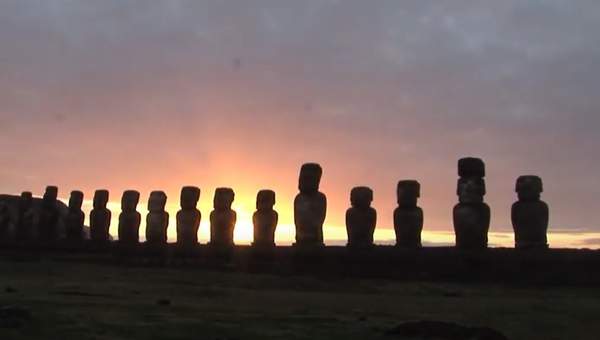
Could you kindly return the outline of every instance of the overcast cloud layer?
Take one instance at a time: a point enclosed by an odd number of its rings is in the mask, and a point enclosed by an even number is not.
[[[341,225],[351,186],[368,184],[374,188],[382,226],[390,226],[396,180],[415,177],[423,183],[422,205],[426,211],[428,228],[451,228],[451,209],[455,201],[456,160],[465,154],[484,157],[488,165],[488,200],[494,212],[493,229],[510,227],[509,213],[516,176],[537,173],[546,181],[544,197],[552,207],[552,227],[599,230],[600,210],[600,137],[600,1],[585,1],[235,1],[43,1],[4,0],[0,4],[0,191],[17,193],[25,188],[39,193],[47,183],[55,183],[65,190],[80,188],[88,194],[102,186],[117,192],[130,187],[145,190],[162,187],[176,197],[178,185],[193,183],[204,187],[203,199],[209,200],[215,185],[232,185],[248,191],[270,186],[280,192],[280,202],[293,200],[298,166],[305,161],[319,161],[324,167],[323,189],[330,197],[329,223]]]

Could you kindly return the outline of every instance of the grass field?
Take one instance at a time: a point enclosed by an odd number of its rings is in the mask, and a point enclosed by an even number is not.
[[[0,259],[0,306],[14,306],[28,310],[32,317],[18,326],[0,328],[0,339],[242,339],[394,339],[385,333],[399,323],[412,320],[431,320],[450,321],[472,326],[487,326],[502,332],[510,339],[600,339],[600,290],[592,287],[559,287],[555,288],[504,286],[486,284],[466,285],[426,282],[397,282],[393,281],[262,275],[203,271],[191,268],[152,268],[44,261],[14,262]]]

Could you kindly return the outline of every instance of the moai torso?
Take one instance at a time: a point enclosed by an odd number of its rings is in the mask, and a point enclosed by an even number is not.
[[[294,203],[294,218],[296,229],[296,245],[323,245],[323,225],[326,215],[327,203],[326,196],[322,193],[318,191],[322,172],[322,168],[317,164],[313,163],[303,164],[300,172],[299,181],[299,188],[300,192],[296,197]]]
[[[107,205],[109,198],[109,192],[106,190],[96,190],[94,197],[93,209],[90,213],[90,236],[93,241],[104,242],[109,241],[109,230],[112,216],[111,211],[107,209]]]
[[[540,196],[543,191],[542,180],[536,176],[522,176],[517,181],[516,190],[519,196],[519,200],[512,205],[512,222],[515,235],[515,246],[518,248],[548,248],[547,236],[547,232],[549,220],[549,208],[547,204],[540,200]]]
[[[214,209],[210,215],[210,224],[211,238],[210,243],[214,246],[233,246],[234,242],[234,231],[237,215],[231,208],[234,198],[234,193],[232,189],[226,188],[217,188],[215,192],[214,203]]]
[[[257,196],[257,210],[253,215],[254,237],[253,245],[258,246],[275,246],[275,232],[278,221],[278,213],[273,208],[275,201],[275,192],[268,190],[261,190]]]
[[[7,205],[3,202],[0,202],[0,243],[7,242],[9,241],[10,237],[10,216]]]
[[[420,194],[420,184],[416,181],[408,180],[399,182],[397,188],[397,198],[398,206],[394,212],[394,226],[396,237],[396,245],[406,247],[421,247],[421,236],[424,218],[422,209],[416,205]]]
[[[79,191],[73,191],[70,197],[68,211],[65,222],[66,232],[66,236],[68,240],[75,241],[79,241],[83,240],[83,227],[85,215],[82,210],[83,199],[84,197],[83,193]]]
[[[198,231],[201,220],[201,214],[197,208],[197,203],[200,197],[200,189],[196,187],[183,187],[181,193],[180,201],[181,209],[177,214],[177,243],[181,245],[194,245],[198,244]]]
[[[46,242],[53,242],[58,240],[59,236],[59,224],[60,218],[57,206],[57,200],[58,188],[53,186],[48,186],[43,197],[41,209],[39,213],[39,217],[37,229],[41,241]]]
[[[26,241],[31,241],[34,237],[35,215],[33,208],[33,198],[31,192],[23,192],[20,199],[19,204],[18,220],[17,220],[15,234],[16,240],[21,242]]]
[[[119,217],[119,223],[118,230],[119,242],[125,244],[135,244],[139,242],[139,229],[141,221],[141,215],[136,210],[140,195],[138,191],[125,191],[122,198],[122,211]]]
[[[147,242],[157,244],[167,244],[167,231],[169,220],[169,215],[165,210],[167,198],[166,194],[161,191],[155,191],[150,194],[148,205],[149,212],[146,221],[146,238]]]
[[[457,193],[459,197],[459,203],[454,207],[453,214],[453,219],[456,238],[456,246],[460,248],[474,249],[479,248],[486,248],[488,243],[488,234],[491,215],[489,206],[484,201],[484,196],[486,193],[484,177],[485,175],[485,165],[480,159],[472,158],[466,158],[459,161],[459,174],[461,177],[458,182],[457,189]]]
[[[373,241],[377,218],[377,214],[375,209],[370,206],[373,199],[373,193],[371,189],[366,187],[354,187],[351,192],[351,208],[346,211],[346,224],[348,239],[348,246],[354,248],[363,248],[373,246]]]

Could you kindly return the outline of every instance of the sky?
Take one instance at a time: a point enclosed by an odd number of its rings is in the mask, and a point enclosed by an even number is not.
[[[319,162],[324,168],[321,189],[329,200],[325,238],[344,237],[344,216],[352,186],[367,185],[375,191],[374,207],[379,211],[378,235],[393,237],[391,230],[397,180],[416,179],[422,183],[421,205],[425,211],[425,230],[446,233],[452,230],[452,208],[456,202],[457,159],[464,156],[482,157],[487,163],[488,204],[492,207],[492,232],[511,231],[510,206],[515,201],[514,182],[519,175],[535,174],[544,178],[543,198],[551,207],[550,230],[562,233],[590,233],[600,245],[600,174],[600,113],[600,2],[593,0],[420,1],[288,0],[254,1],[156,1],[106,0],[100,1],[0,0],[0,191],[17,194],[26,189],[40,196],[47,184],[59,185],[62,199],[67,199],[70,190],[79,189],[90,199],[95,189],[110,189],[115,215],[122,190],[138,189],[144,202],[151,190],[164,190],[168,193],[171,216],[177,211],[181,185],[200,186],[204,231],[216,186],[232,187],[236,192],[235,208],[240,216],[236,233],[238,240],[251,235],[251,218],[258,189],[275,189],[281,226],[293,238],[292,202],[297,190],[298,169],[303,162]]]

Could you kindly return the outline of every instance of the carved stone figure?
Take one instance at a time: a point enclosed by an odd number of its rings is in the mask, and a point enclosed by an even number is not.
[[[72,191],[69,202],[68,211],[65,222],[66,232],[66,236],[68,240],[75,241],[82,241],[84,236],[83,231],[83,227],[85,215],[83,211],[82,212],[82,207],[84,196],[83,192],[79,191]]]
[[[33,198],[31,192],[23,192],[20,199],[19,204],[18,219],[16,225],[16,229],[15,234],[17,241],[22,242],[30,241],[35,237],[34,233],[35,225],[35,213],[33,209]]]
[[[0,202],[0,243],[8,242],[10,238],[10,216],[9,212],[8,207],[5,203],[6,202]]]
[[[542,179],[537,176],[522,176],[518,178],[516,185],[516,191],[518,194],[518,201],[513,204],[512,209],[512,222],[515,234],[515,246],[518,248],[548,248],[547,236],[547,232],[549,220],[549,208],[547,204],[539,199],[543,190],[543,186]]]
[[[423,227],[423,219],[424,221],[423,210],[416,204],[420,195],[420,183],[413,180],[405,180],[399,182],[397,186],[397,200],[398,206],[394,212],[394,225],[396,237],[396,245],[404,247],[421,247],[421,235]]]
[[[99,242],[108,242],[110,238],[109,234],[109,230],[112,216],[111,212],[107,207],[109,196],[109,192],[106,190],[97,190],[94,195],[93,209],[90,213],[90,236],[92,241]]]
[[[225,247],[233,246],[234,242],[234,230],[237,217],[236,212],[231,209],[235,194],[233,190],[229,188],[218,188],[215,190],[214,203],[214,209],[210,215],[210,231],[211,235],[210,244],[214,246]]]
[[[44,194],[41,207],[37,227],[41,242],[53,242],[58,240],[59,236],[59,223],[60,217],[57,205],[58,188],[55,186],[48,186]]]
[[[350,200],[351,202],[351,208],[348,209],[346,213],[346,224],[348,239],[348,247],[357,248],[364,248],[372,246],[377,219],[377,212],[371,205],[373,198],[373,191],[367,187],[356,187],[351,190]]]
[[[262,190],[257,193],[256,207],[257,211],[253,214],[254,236],[253,245],[257,246],[270,247],[275,246],[275,232],[278,221],[278,213],[273,208],[276,198],[275,192],[271,190]]]
[[[488,244],[488,234],[491,215],[489,206],[484,201],[484,196],[486,193],[485,181],[482,176],[485,176],[485,166],[482,160],[475,158],[464,158],[459,161],[459,174],[462,177],[458,180],[457,193],[459,197],[459,203],[454,208],[453,214],[454,226],[456,237],[456,246],[460,248],[474,249],[479,248],[486,248]]]
[[[141,214],[136,211],[137,205],[139,203],[140,193],[132,190],[128,190],[123,193],[121,204],[122,208],[122,211],[119,217],[118,235],[120,244],[137,244],[139,241],[139,229],[141,221]]]
[[[201,220],[201,213],[197,208],[197,204],[200,198],[200,188],[188,186],[182,188],[180,198],[181,209],[177,214],[177,243],[180,245],[192,246],[198,244],[198,231]]]
[[[165,193],[161,191],[153,191],[150,195],[148,203],[148,208],[149,212],[146,221],[146,239],[148,243],[155,244],[159,244],[163,245],[167,243],[167,230],[169,222],[169,215],[165,210],[167,199],[167,197]]]
[[[315,163],[307,163],[301,167],[299,179],[299,188],[300,192],[296,197],[294,203],[294,218],[296,229],[296,245],[315,245],[319,246],[323,245],[323,224],[326,216],[327,202],[326,196],[318,190],[322,174],[322,169],[320,165]]]

